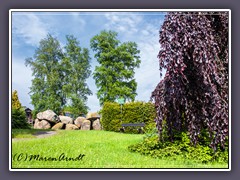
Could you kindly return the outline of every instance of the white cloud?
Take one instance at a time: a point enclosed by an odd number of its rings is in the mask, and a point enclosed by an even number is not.
[[[87,105],[90,109],[88,110],[91,112],[96,112],[100,110],[100,106],[99,99],[98,99],[96,94],[97,92],[97,88],[95,83],[95,79],[94,81],[93,76],[91,76],[86,80],[88,81],[86,81],[89,88],[92,92],[92,95],[88,96]],[[96,67],[94,66],[99,64],[95,62],[93,67],[93,64],[92,63],[91,70],[93,72],[95,68]]]
[[[48,32],[47,29],[49,28],[47,24],[42,22],[38,16],[34,14],[30,13],[21,14],[17,13],[19,14],[13,14],[12,18],[12,22],[13,36],[18,36],[24,39],[25,43],[29,44],[33,46],[34,46],[38,45],[39,41],[44,38],[45,38]]]
[[[77,24],[76,25],[76,26],[80,25],[80,27],[87,25],[86,24],[86,23],[82,18],[80,13],[76,12],[69,12],[70,16],[71,14],[75,22],[79,23]]]
[[[160,27],[163,22],[163,18],[155,18],[146,20],[144,16],[139,14],[113,12],[105,14],[105,16],[108,21],[108,23],[104,25],[108,29],[118,32],[122,42],[131,41],[136,42],[140,51],[140,57],[141,61],[140,68],[135,68],[135,78],[138,84],[137,89],[137,94],[136,100],[149,101],[152,92],[160,81],[159,62],[157,56],[160,49],[159,40],[159,33]]]
[[[122,42],[131,41],[136,41],[141,52],[140,54],[141,62],[140,68],[135,70],[135,77],[138,84],[137,91],[138,95],[135,100],[149,101],[151,94],[160,80],[160,75],[157,55],[160,48],[159,42],[159,33],[160,25],[162,22],[162,18],[151,18],[145,19],[144,15],[138,15],[130,13],[120,13],[113,12],[111,13],[106,13],[102,19],[100,15],[98,21],[94,24],[93,22],[89,23],[85,18],[78,13],[70,13],[69,19],[65,16],[59,16],[57,17],[50,15],[43,18],[35,14],[28,13],[23,15],[13,15],[13,36],[21,39],[17,39],[21,46],[26,46],[26,44],[36,46],[42,38],[45,38],[49,30],[52,30],[59,37],[63,37],[70,32],[77,36],[81,31],[81,36],[87,36],[93,31],[102,30],[102,27],[109,30],[113,30],[119,33],[119,37]],[[18,58],[13,58],[13,66],[12,70],[13,74],[12,81],[13,89],[18,90],[20,100],[24,106],[30,104],[30,97],[28,94],[32,77],[30,68],[25,67],[23,61]],[[94,95],[88,97],[88,101],[87,104],[91,111],[100,111],[99,101],[96,95],[97,89],[94,81],[91,76],[88,81],[88,84]],[[96,61],[92,60],[91,69],[95,70]],[[105,24],[98,25],[94,28],[97,22],[103,22],[107,20]],[[83,31],[83,29],[87,29],[90,31]],[[25,43],[21,43],[22,39]],[[13,41],[14,44],[17,41]],[[86,44],[82,45],[86,47]]]
[[[129,35],[130,35],[137,32],[139,30],[136,28],[142,20],[142,17],[143,16],[130,13],[110,12],[112,13],[108,12],[110,13],[106,13],[105,16],[109,23],[105,24],[105,28],[108,29],[114,30],[120,33],[126,33]]]
[[[12,63],[12,90],[17,90],[18,92],[19,99],[22,104],[31,108],[33,107],[30,104],[31,100],[29,95],[28,94],[30,90],[31,83],[32,77],[32,72],[30,68],[25,66],[23,62],[22,64],[21,61],[16,58],[13,58]]]
[[[141,33],[146,36],[150,35],[149,34],[149,31],[145,30],[142,30]]]
[[[136,38],[136,41],[140,50],[140,55],[141,63],[140,68],[136,69],[135,73],[136,71],[135,77],[138,84],[137,91],[138,94],[136,98],[137,100],[148,101],[150,100],[151,93],[152,93],[159,82],[160,82],[161,78],[160,80],[159,62],[157,56],[160,49],[159,40],[159,26],[156,26],[160,23],[153,24],[153,22],[149,22],[144,24],[144,29],[140,31],[138,38]]]
[[[99,100],[98,99],[95,93],[92,94],[94,95],[88,96],[88,100],[87,105],[90,109],[91,112],[96,112],[100,110]]]
[[[150,54],[149,52],[149,61],[146,61],[146,59],[142,58],[141,57],[142,61],[140,68],[135,71],[136,72],[135,77],[138,84],[137,88],[137,92],[138,96],[135,98],[138,100],[148,101],[150,98],[152,92],[160,81],[160,76],[158,60],[154,55],[156,54]]]

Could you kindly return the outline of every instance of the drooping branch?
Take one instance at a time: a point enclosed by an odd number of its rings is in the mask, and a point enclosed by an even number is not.
[[[214,149],[218,143],[223,146],[228,135],[228,14],[225,12],[215,13],[207,12],[203,13],[199,12],[171,12],[166,17],[160,32],[160,39],[161,49],[158,54],[160,70],[166,69],[166,74],[163,80],[157,86],[152,95],[157,112],[156,124],[160,135],[162,131],[163,120],[166,120],[168,135],[171,140],[175,138],[173,132],[187,130],[193,143],[197,144],[202,130],[205,129],[208,131],[211,141],[211,145]]]

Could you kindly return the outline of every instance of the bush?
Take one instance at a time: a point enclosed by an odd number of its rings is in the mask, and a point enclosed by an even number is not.
[[[29,129],[30,127],[31,126],[27,123],[25,111],[22,108],[18,109],[12,108],[12,129]]]
[[[120,104],[107,102],[108,103],[104,103],[103,107],[100,113],[102,114],[101,123],[102,125],[104,130],[111,131],[119,132],[121,127],[122,122],[123,123],[144,123],[147,125],[142,130],[146,131],[155,127],[155,123],[154,119],[156,115],[155,109],[153,104],[149,102],[148,103],[142,102],[133,102],[122,105],[122,114],[121,112],[121,108]],[[128,127],[124,129],[126,133],[137,133],[138,131],[136,127]]]
[[[229,148],[221,149],[219,145],[218,151],[214,152],[213,149],[206,144],[199,144],[194,147],[191,143],[187,133],[183,132],[182,134],[181,132],[181,139],[175,140],[174,142],[166,141],[159,141],[159,137],[156,133],[152,134],[149,135],[149,134],[144,137],[143,141],[137,144],[129,146],[128,149],[132,152],[137,152],[143,155],[146,155],[151,156],[155,158],[170,158],[175,159],[180,158],[186,160],[190,160],[196,162],[203,163],[207,163],[216,161],[218,162],[227,163],[228,161],[228,149]]]

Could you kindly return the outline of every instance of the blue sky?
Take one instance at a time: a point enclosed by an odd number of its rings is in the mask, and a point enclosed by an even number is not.
[[[138,84],[137,91],[138,94],[135,100],[142,101],[149,101],[152,92],[160,80],[159,64],[158,63],[157,55],[160,49],[159,38],[159,31],[164,19],[165,13],[161,12],[12,12],[12,89],[17,90],[20,101],[22,105],[33,109],[33,108],[29,94],[29,88],[31,85],[32,73],[30,68],[25,66],[25,58],[34,56],[34,51],[38,46],[41,39],[45,38],[48,33],[49,33],[56,37],[60,42],[63,47],[65,43],[65,36],[71,34],[75,36],[80,42],[81,47],[89,48],[91,59],[91,70],[93,72],[97,63],[93,52],[90,48],[90,39],[94,36],[100,33],[101,30],[112,30],[118,32],[118,37],[121,42],[132,41],[136,42],[140,51],[141,66],[135,70],[135,78]],[[97,111],[101,109],[96,95],[97,89],[95,85],[95,82],[91,76],[87,81],[88,85],[93,93],[93,95],[89,96],[87,104],[91,111]]]

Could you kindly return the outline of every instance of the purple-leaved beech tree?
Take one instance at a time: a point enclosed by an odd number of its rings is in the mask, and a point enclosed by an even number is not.
[[[161,48],[158,55],[161,75],[164,68],[167,72],[163,78],[152,93],[152,100],[154,101],[157,112],[156,122],[158,131],[161,139],[163,128],[166,128],[169,139],[173,142],[175,132],[188,131],[192,143],[196,146],[203,130],[208,133],[211,147],[215,149],[219,143],[223,149],[228,136],[229,120],[228,114],[229,102],[228,62],[229,60],[228,48],[229,38],[228,34],[229,16],[228,12],[169,12],[166,16],[160,32],[160,41]]]

